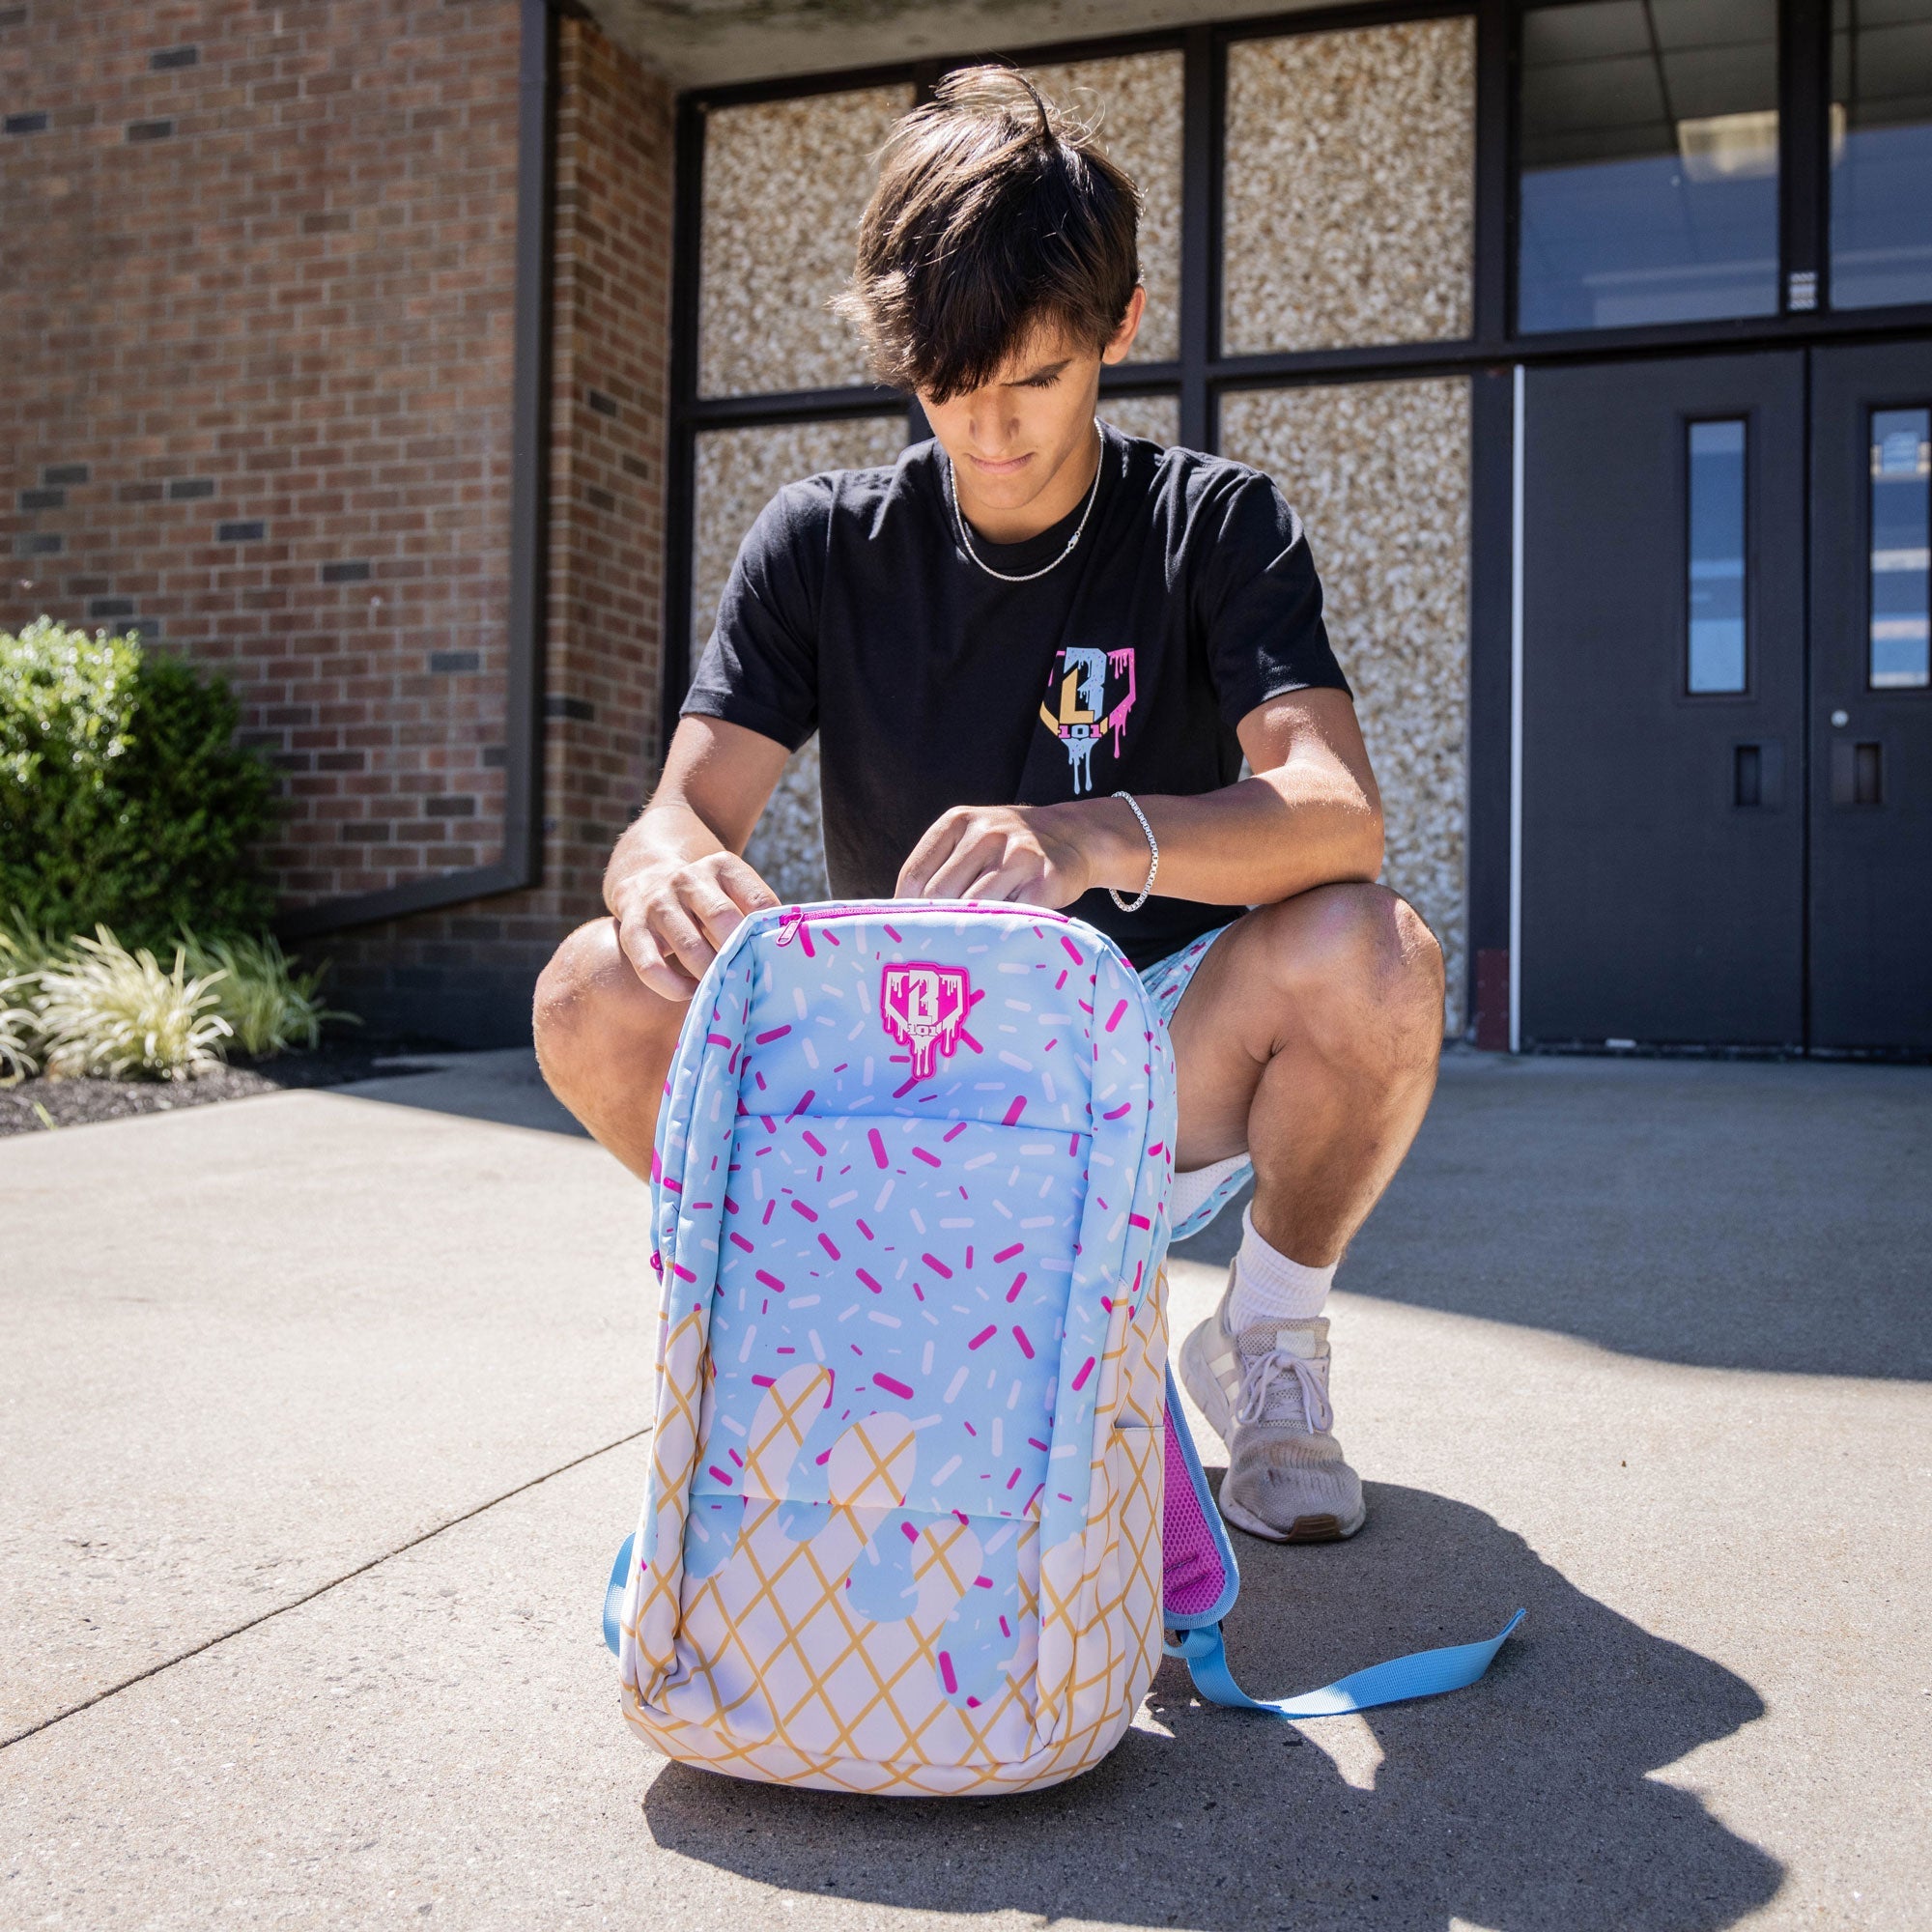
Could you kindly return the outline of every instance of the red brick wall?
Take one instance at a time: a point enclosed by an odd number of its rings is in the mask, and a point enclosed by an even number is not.
[[[655,777],[661,670],[672,174],[671,91],[585,21],[559,21],[549,545],[543,884],[537,889],[363,930],[332,947],[349,1003],[443,1037],[491,1040],[526,1037],[529,988],[561,934],[601,910],[601,874],[612,841],[640,807]]]
[[[10,557],[0,625],[44,611],[71,622],[133,627],[229,674],[248,729],[283,768],[287,813],[269,862],[291,905],[370,891],[497,859],[502,843],[520,15],[517,0],[1,1],[0,445],[12,469],[0,510]],[[380,1021],[465,1038],[513,1037],[540,959],[570,922],[594,910],[603,852],[643,794],[657,695],[671,138],[668,92],[584,23],[561,21],[545,875],[541,889],[363,931],[339,942],[340,994]]]

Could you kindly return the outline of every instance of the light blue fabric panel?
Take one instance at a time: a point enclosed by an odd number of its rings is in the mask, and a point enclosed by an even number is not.
[[[890,903],[827,919],[795,919],[759,946],[741,1089],[746,1111],[769,1116],[911,1113],[922,1118],[1086,1129],[1093,1066],[1080,997],[1092,997],[1089,930],[1055,915],[1029,916],[1023,908]],[[922,974],[935,975],[937,1034],[923,1057],[908,1039],[893,1037],[884,1021],[890,995],[902,1012],[905,981],[887,982],[889,974]]]
[[[1145,1295],[1153,1292],[1166,1241],[1165,1202],[1170,1181],[1177,1106],[1173,1062],[1165,1029],[1155,1019],[1144,986],[1122,955],[1098,933],[1083,925],[1074,927],[1092,978],[1078,1004],[1091,1017],[1093,1133],[1088,1152],[1087,1188],[1061,1348],[1052,1466],[1040,1511],[1042,1548],[1050,1549],[1083,1531],[1088,1512],[1087,1473],[1109,1334],[1131,1321]]]
[[[740,1121],[710,1338],[715,1375],[707,1461],[694,1490],[739,1489],[742,1461],[732,1450],[746,1440],[764,1389],[789,1367],[815,1360],[834,1375],[835,1398],[800,1461],[810,1468],[842,1428],[882,1406],[907,1413],[919,1433],[916,1485],[906,1504],[924,1511],[1020,1516],[1044,1483],[1063,1321],[1081,1210],[1087,1136],[880,1115],[787,1121]]]

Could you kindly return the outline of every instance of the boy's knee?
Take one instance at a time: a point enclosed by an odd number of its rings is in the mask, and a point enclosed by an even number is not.
[[[686,1010],[643,985],[620,948],[614,920],[605,917],[581,925],[562,942],[538,978],[533,1003],[533,1033],[540,1062],[553,1083],[639,1048],[674,1042]]]
[[[1271,910],[1283,916],[1284,932],[1278,953],[1283,973],[1282,992],[1299,1021],[1366,1054],[1436,1053],[1442,1031],[1444,970],[1441,949],[1426,923],[1406,901],[1380,885],[1351,882],[1323,888]]]

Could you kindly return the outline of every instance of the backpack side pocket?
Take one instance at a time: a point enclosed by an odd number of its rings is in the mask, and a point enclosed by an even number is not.
[[[625,1601],[623,1660],[626,1695],[648,1705],[675,1666],[690,1485],[700,1446],[711,1314],[724,1209],[724,1175],[736,1119],[739,1045],[750,1008],[753,954],[744,945],[748,929],[742,926],[695,996],[675,1058],[653,1153],[662,1293],[651,1473],[639,1529],[633,1583]]]

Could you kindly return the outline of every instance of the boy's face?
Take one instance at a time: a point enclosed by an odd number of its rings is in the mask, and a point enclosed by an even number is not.
[[[1056,326],[1034,330],[988,384],[940,404],[923,393],[920,399],[934,434],[952,460],[962,511],[994,541],[1020,541],[1058,521],[1075,505],[1092,482],[1095,451],[1093,429],[1101,365],[1121,361],[1129,351],[1144,305],[1144,292],[1136,288],[1121,327],[1102,351],[1067,340]]]

